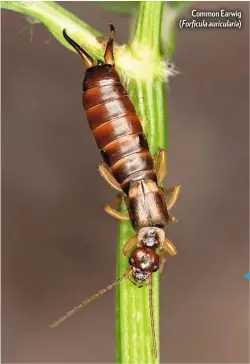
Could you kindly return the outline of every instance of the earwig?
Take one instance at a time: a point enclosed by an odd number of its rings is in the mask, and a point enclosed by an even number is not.
[[[135,109],[123,85],[115,68],[113,49],[115,30],[114,25],[110,24],[110,34],[104,56],[104,62],[100,60],[96,62],[63,30],[64,37],[79,54],[86,70],[83,82],[82,102],[91,131],[104,161],[99,167],[99,172],[106,182],[119,193],[115,202],[105,206],[105,211],[110,215],[120,220],[130,220],[132,226],[136,233],[124,244],[123,253],[128,259],[130,266],[123,276],[78,305],[52,324],[52,328],[56,326],[74,313],[114,287],[124,279],[129,278],[132,282],[140,287],[144,285],[149,285],[149,298],[152,333],[155,356],[157,355],[152,306],[152,274],[159,269],[161,274],[165,260],[164,256],[166,252],[173,256],[177,254],[176,249],[172,242],[166,238],[164,230],[170,221],[176,221],[176,218],[169,213],[177,201],[180,191],[179,184],[169,189],[163,189],[161,185],[166,175],[166,155],[164,150],[160,149],[154,159],[151,155],[146,137]],[[122,194],[129,214],[120,213],[113,205],[119,205],[120,200]],[[169,200],[165,198],[170,194]]]

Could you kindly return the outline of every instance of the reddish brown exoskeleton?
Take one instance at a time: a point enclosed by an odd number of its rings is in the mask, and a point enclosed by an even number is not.
[[[105,163],[100,165],[99,172],[109,185],[123,195],[127,207],[128,215],[118,211],[110,204],[105,206],[105,211],[112,216],[121,220],[130,220],[136,234],[127,241],[123,249],[123,254],[128,258],[130,267],[126,273],[112,284],[101,290],[78,305],[52,324],[54,327],[78,310],[111,289],[125,278],[129,278],[132,282],[140,286],[148,283],[149,287],[150,307],[154,346],[156,352],[155,334],[153,328],[152,299],[152,273],[158,270],[162,271],[164,261],[164,254],[176,255],[176,250],[172,242],[165,237],[164,229],[170,221],[177,221],[169,212],[174,205],[179,195],[181,186],[177,185],[170,189],[164,189],[160,186],[166,174],[166,160],[165,151],[160,149],[154,160],[150,153],[146,137],[140,121],[115,68],[113,52],[114,26],[110,24],[110,35],[104,56],[105,63],[99,60],[95,62],[76,42],[69,37],[65,29],[63,33],[64,37],[80,55],[86,70],[83,83],[82,102],[91,131]],[[115,204],[119,205],[121,199],[117,197]],[[166,200],[167,194],[171,197]]]

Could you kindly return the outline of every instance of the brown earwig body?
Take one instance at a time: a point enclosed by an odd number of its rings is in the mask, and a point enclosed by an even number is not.
[[[157,177],[155,172],[153,159],[150,153],[146,137],[143,131],[141,123],[126,90],[122,84],[114,65],[113,49],[114,27],[110,24],[111,32],[104,58],[106,63],[99,61],[95,66],[93,60],[64,32],[64,37],[78,52],[82,57],[84,53],[84,61],[86,69],[85,76],[83,81],[82,102],[91,131],[104,161],[123,192],[127,194],[130,186],[134,181],[146,179],[150,179],[157,182]]]
[[[177,221],[169,212],[174,205],[179,195],[180,189],[179,184],[165,191],[160,186],[166,174],[166,159],[164,150],[160,150],[154,160],[150,153],[148,144],[140,121],[115,68],[113,52],[114,26],[110,24],[111,31],[104,57],[105,63],[98,61],[96,65],[94,60],[76,43],[68,36],[64,29],[63,33],[64,37],[80,55],[86,69],[83,85],[82,102],[91,131],[105,163],[99,166],[99,171],[104,179],[123,196],[128,210],[128,215],[115,210],[111,204],[105,206],[105,211],[112,216],[121,220],[130,220],[136,234],[125,243],[123,250],[124,255],[128,258],[131,267],[121,278],[81,303],[67,313],[51,326],[56,326],[76,311],[112,288],[124,278],[128,278],[140,287],[145,284],[149,284],[150,308],[152,320],[152,273],[158,270],[162,273],[165,252],[176,256],[176,251],[172,242],[165,238],[164,229],[170,221]],[[152,321],[152,327],[155,351],[156,353],[156,345]],[[119,197],[114,204],[120,204]],[[167,202],[166,195],[171,195]]]
[[[119,184],[124,193],[127,194],[131,183],[137,180],[150,179],[157,182],[156,171],[155,173],[153,160],[149,151],[148,144],[139,119],[137,115],[135,109],[124,88],[116,71],[114,66],[105,64],[92,67],[86,70],[83,86],[82,100],[87,119],[97,145],[100,150],[103,159],[105,163],[109,168],[111,173]]]

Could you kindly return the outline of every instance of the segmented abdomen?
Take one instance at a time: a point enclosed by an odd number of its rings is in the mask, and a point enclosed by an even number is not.
[[[116,180],[120,183],[123,190],[126,194],[132,181],[148,178],[156,181],[156,174],[154,169],[153,160],[149,151],[148,144],[139,119],[132,103],[128,96],[124,87],[121,83],[118,75],[114,68],[108,65],[94,67],[87,69],[83,84],[83,93],[82,97],[83,105],[88,121],[97,145],[105,162],[108,166]]]

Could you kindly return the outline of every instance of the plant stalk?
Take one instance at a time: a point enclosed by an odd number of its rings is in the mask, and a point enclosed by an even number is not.
[[[138,16],[134,33],[131,35],[129,44],[124,46],[115,45],[115,56],[117,69],[140,118],[147,137],[151,153],[155,155],[159,148],[167,149],[167,116],[165,83],[166,67],[161,48],[162,17],[164,2],[160,1],[141,1],[139,5]],[[160,359],[159,334],[159,273],[153,273],[153,309],[158,357],[154,358],[153,344],[149,310],[149,296],[148,287],[139,288],[132,284],[128,279],[123,281],[116,289],[116,362],[120,364],[158,364]],[[103,37],[95,30],[53,1],[1,1],[0,7],[9,10],[15,11],[34,18],[45,25],[48,29],[59,42],[73,52],[75,50],[66,42],[61,31],[66,28],[69,35],[89,53],[94,59],[103,59],[104,49]],[[117,261],[116,274],[117,278],[124,274],[128,266],[127,258],[123,257],[122,250],[125,243],[134,233],[129,222],[120,222],[119,227],[117,249]],[[167,54],[172,53],[174,46],[173,37],[168,35],[166,44]],[[171,19],[173,25],[178,13],[176,9]],[[123,203],[120,210],[126,210]],[[169,23],[169,28],[172,35],[172,29]],[[167,2],[170,7],[172,2]]]
[[[159,363],[160,352],[159,341],[159,273],[153,273],[153,308],[154,322],[157,346],[157,359],[154,355],[149,307],[149,287],[139,288],[128,280],[123,281],[116,289],[116,363],[129,364],[155,364]],[[127,91],[133,102],[137,112],[142,122],[148,141],[151,153],[154,156],[160,147],[166,149],[167,145],[166,112],[166,94],[164,82],[161,77],[149,77],[149,80],[136,80],[126,76],[122,79],[126,85]],[[129,45],[133,57],[141,58],[142,56],[138,51],[143,50],[143,58],[146,54],[150,58],[146,61],[156,64],[162,61],[161,57],[160,38],[163,2],[152,2],[140,2],[136,31],[133,37],[133,34]],[[122,255],[122,249],[125,243],[131,236],[135,234],[129,222],[120,222],[119,226],[117,250],[117,278],[123,275],[128,266],[128,260]],[[127,211],[123,203],[122,205],[121,211]]]
[[[34,18],[44,25],[61,44],[73,52],[77,53],[64,38],[62,32],[64,28],[66,28],[70,36],[88,52],[92,57],[99,58],[103,58],[103,44],[99,41],[100,33],[59,5],[52,1],[0,1],[0,7],[7,10],[15,11]]]

